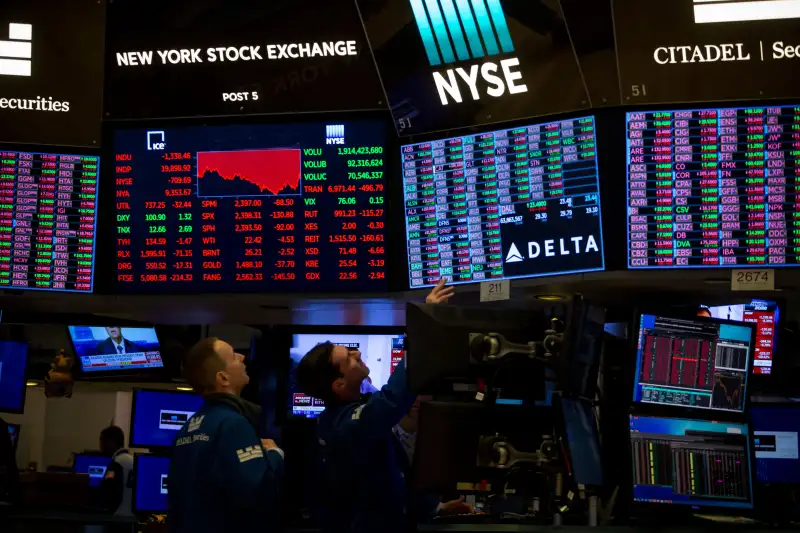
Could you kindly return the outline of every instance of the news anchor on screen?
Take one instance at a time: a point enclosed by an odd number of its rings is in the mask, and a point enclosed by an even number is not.
[[[97,355],[125,354],[134,353],[139,353],[143,351],[139,346],[123,337],[122,332],[122,328],[118,326],[104,327],[109,336],[108,338],[98,344],[96,349]]]

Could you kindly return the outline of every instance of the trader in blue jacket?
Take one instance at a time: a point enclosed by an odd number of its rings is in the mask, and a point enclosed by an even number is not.
[[[182,366],[186,380],[204,399],[204,406],[192,416],[179,432],[173,447],[171,464],[168,476],[169,528],[172,533],[212,533],[227,532],[244,533],[267,532],[275,521],[279,487],[283,473],[283,453],[272,440],[258,438],[260,408],[242,399],[239,394],[249,381],[242,355],[235,352],[229,344],[216,338],[208,338],[197,343],[188,353]]]
[[[318,421],[318,436],[321,474],[318,507],[320,525],[325,532],[346,533],[406,533],[420,516],[431,517],[435,514],[469,512],[469,507],[459,500],[438,505],[436,500],[410,496],[405,481],[405,474],[409,464],[407,452],[392,430],[409,412],[416,398],[408,389],[405,364],[399,365],[383,388],[367,397],[361,395],[362,383],[370,372],[358,351],[326,342],[315,347],[304,356],[296,369],[297,380],[304,393],[323,400],[326,406]],[[452,291],[442,280],[427,297],[426,303],[444,303],[452,296]]]

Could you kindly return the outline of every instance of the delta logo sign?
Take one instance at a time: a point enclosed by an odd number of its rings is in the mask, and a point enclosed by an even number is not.
[[[484,95],[497,99],[505,94],[520,94],[528,91],[519,68],[519,58],[510,57],[496,61],[487,59],[496,56],[514,54],[514,47],[500,0],[409,0],[430,66],[436,70],[432,70],[432,78],[443,107],[452,103],[461,103],[467,98],[477,101]],[[472,62],[463,66],[450,66],[462,62]]]

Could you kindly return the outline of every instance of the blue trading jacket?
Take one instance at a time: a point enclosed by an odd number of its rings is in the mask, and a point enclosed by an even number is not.
[[[280,452],[264,450],[254,426],[237,407],[241,401],[208,402],[180,430],[173,448],[170,469],[168,476],[169,528],[171,533],[214,533],[227,532],[244,533],[269,531],[275,522],[279,488],[283,471],[283,459]]]
[[[405,473],[408,468],[408,456],[391,429],[410,411],[416,397],[408,391],[405,366],[401,364],[393,373],[386,386],[365,399],[345,404],[328,405],[318,420],[318,428],[320,481],[317,494],[318,519],[323,531],[333,533],[405,533],[417,514],[433,514],[437,502],[426,503],[430,512],[418,513],[416,508],[409,507],[410,500],[405,480]]]

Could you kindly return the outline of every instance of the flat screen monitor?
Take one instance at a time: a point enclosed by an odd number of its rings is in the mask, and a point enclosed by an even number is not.
[[[698,316],[709,315],[714,318],[752,323],[756,326],[753,354],[752,374],[771,374],[776,346],[780,314],[779,305],[773,301],[758,299],[753,299],[748,303],[717,306],[702,306],[698,311]]]
[[[377,334],[333,333],[329,334],[301,333],[292,335],[292,345],[290,349],[291,366],[289,384],[289,402],[291,415],[315,418],[325,409],[321,400],[305,395],[300,391],[294,376],[297,365],[306,353],[319,344],[329,342],[360,351],[362,360],[370,369],[369,377],[363,381],[361,389],[364,394],[378,390],[385,385],[394,369],[402,362],[404,355],[404,335],[399,331],[397,334]]]
[[[633,465],[633,501],[644,503],[687,505],[699,507],[753,509],[750,436],[748,424],[740,423],[630,415],[630,436]]]
[[[26,385],[26,373],[28,357],[28,347],[27,343],[8,341],[0,341],[0,412],[23,413]]]
[[[783,483],[796,485],[800,483],[800,448],[798,444],[798,436],[800,432],[800,406],[791,404],[783,405],[765,405],[753,404],[750,411],[753,426],[756,472],[758,481],[762,483]]]
[[[116,287],[122,293],[285,292],[289,291],[342,293],[387,290],[386,193],[386,122],[366,119],[322,122],[299,122],[265,125],[240,125],[116,130],[114,137],[116,204]]]
[[[201,396],[184,392],[149,390],[138,389],[134,391],[131,420],[130,443],[131,447],[156,448],[169,447],[173,444],[179,430],[203,405],[203,400]]]
[[[415,288],[434,286],[442,277],[452,284],[576,273],[603,270],[604,262],[594,117],[585,117],[438,140],[402,146],[404,201],[410,287]]]
[[[0,288],[81,292],[88,293],[93,290],[99,169],[100,158],[96,156],[2,151],[0,155]]]
[[[15,453],[18,447],[20,435],[21,427],[19,424],[7,424],[9,436],[10,438],[13,452]]]
[[[601,454],[598,427],[591,401],[583,399],[560,398],[560,408],[567,440],[572,473],[577,484],[599,487],[603,486],[603,459]]]
[[[713,108],[673,111],[647,111],[627,113],[627,126],[628,264],[630,268],[715,268],[778,267],[798,265],[798,255],[794,253],[794,239],[800,237],[800,228],[793,225],[799,211],[793,190],[795,160],[793,124],[800,115],[800,107]]]
[[[753,329],[751,325],[705,319],[682,319],[642,314],[639,323],[634,384],[633,402],[638,402],[701,409],[743,412],[746,405],[746,392],[752,348]]]
[[[134,460],[134,475],[136,480],[134,490],[134,511],[141,513],[153,513],[166,512],[168,508],[168,478],[170,461],[168,457],[144,454],[137,454]]]
[[[98,487],[101,483],[105,475],[107,468],[111,461],[110,457],[97,454],[75,454],[74,461],[74,472],[80,474],[85,474],[89,476],[89,485],[92,487]]]
[[[125,327],[117,326],[96,327],[88,326],[67,326],[80,365],[81,371],[88,374],[97,374],[109,372],[131,372],[164,367],[158,338],[154,328]]]

